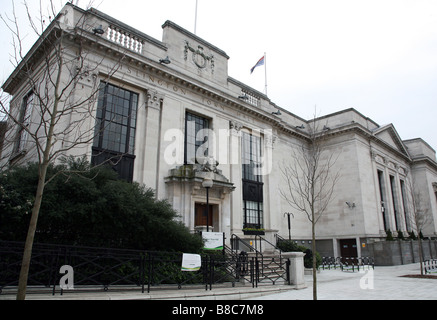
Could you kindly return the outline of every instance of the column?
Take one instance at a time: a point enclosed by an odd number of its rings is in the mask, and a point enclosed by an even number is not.
[[[136,138],[140,141],[144,138],[144,152],[142,160],[144,163],[142,182],[156,191],[156,195],[158,195],[158,189],[159,185],[158,181],[159,177],[159,171],[161,139],[161,107],[164,99],[163,95],[154,90],[151,89],[147,90],[146,111],[146,117],[145,134],[143,137],[139,136]]]
[[[241,132],[242,124],[238,122],[234,121],[230,121],[229,151],[230,171],[230,182],[234,183],[234,185],[238,191],[230,194],[231,200],[231,218],[230,216],[231,233],[236,233],[238,232],[240,236],[242,235],[243,219],[242,186],[242,177],[241,154]]]
[[[399,168],[400,168],[397,164],[396,167],[396,172],[394,177],[395,179],[395,192],[396,190],[394,197],[396,198],[397,204],[397,211],[398,229],[404,233],[406,232],[407,228],[406,229],[405,212],[404,203],[402,195],[402,191],[400,179]],[[406,236],[406,234],[403,235]]]
[[[279,218],[284,220],[283,213],[278,212],[280,209],[280,197],[278,197],[278,188],[279,183],[272,169],[273,167],[273,152],[277,137],[272,134],[272,130],[264,130],[264,136],[263,161],[264,201],[264,210],[263,214],[264,222],[264,228],[269,231],[266,235],[267,240],[273,243],[275,241],[274,236],[279,230],[277,228],[281,225],[281,221],[275,221]]]

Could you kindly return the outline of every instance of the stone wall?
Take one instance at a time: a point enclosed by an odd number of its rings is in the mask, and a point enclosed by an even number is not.
[[[375,265],[380,266],[400,265],[405,264],[416,263],[420,261],[419,256],[419,244],[417,240],[413,241],[404,241],[398,240],[396,241],[383,241],[371,243],[368,244],[368,250],[369,256],[373,256],[375,260]],[[437,259],[437,240],[422,240],[424,260],[431,259]]]

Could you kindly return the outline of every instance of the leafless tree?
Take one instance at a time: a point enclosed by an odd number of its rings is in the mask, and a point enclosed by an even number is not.
[[[431,216],[429,214],[429,204],[426,200],[420,188],[417,184],[412,173],[406,183],[406,189],[408,200],[406,208],[406,217],[409,222],[411,230],[417,235],[418,241],[419,252],[419,256],[421,275],[424,275],[423,264],[424,259],[423,250],[423,246],[421,236],[420,236],[422,231],[425,227],[431,220]]]
[[[66,12],[57,13],[54,4],[51,0],[47,14],[40,1],[40,11],[36,14],[32,13],[26,1],[24,5],[28,23],[38,39],[29,52],[24,54],[23,39],[20,29],[25,27],[17,17],[15,5],[12,14],[1,15],[1,19],[11,32],[14,52],[15,70],[9,79],[19,79],[17,83],[26,88],[28,95],[11,99],[5,88],[12,84],[5,82],[0,93],[0,119],[7,119],[7,128],[0,163],[8,167],[36,161],[39,166],[39,178],[26,239],[18,287],[17,300],[25,299],[33,243],[45,186],[50,182],[47,173],[48,166],[63,157],[74,155],[78,157],[89,156],[90,151],[89,147],[97,133],[95,132],[97,97],[99,89],[99,70],[103,69],[102,63],[106,57],[96,58],[88,37],[96,36],[89,29],[91,16],[84,9],[80,17],[75,16],[73,26],[67,25],[63,20]],[[106,71],[106,81],[117,71],[124,54],[119,54],[112,68],[104,67]]]
[[[320,131],[319,126],[319,122],[314,115],[313,121],[309,122],[307,140],[303,142],[301,146],[291,151],[290,161],[284,164],[280,169],[285,183],[285,187],[280,189],[280,194],[287,202],[291,207],[300,212],[305,213],[311,224],[312,244],[313,260],[312,258],[313,276],[313,299],[317,301],[317,283],[316,260],[316,225],[330,203],[333,197],[335,186],[338,182],[340,178],[340,172],[333,169],[337,159],[337,156],[326,148],[326,140],[329,129],[325,126]]]

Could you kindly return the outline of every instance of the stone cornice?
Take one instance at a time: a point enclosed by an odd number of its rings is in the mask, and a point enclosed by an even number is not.
[[[432,168],[436,173],[437,175],[437,162],[430,158],[426,156],[420,156],[422,157],[413,158],[411,162],[412,165],[415,165],[424,164]]]
[[[51,42],[55,40],[57,32],[61,31],[61,29],[56,21],[62,13],[60,13],[54,20],[46,29],[31,48],[18,65],[14,70],[7,80],[3,83],[2,88],[6,93],[13,94],[14,91],[28,72],[33,72],[35,68],[34,65],[40,59],[44,56],[44,52],[47,47],[46,44]]]
[[[406,154],[405,154],[374,135],[374,133],[370,130],[358,123],[354,122],[346,125],[342,125],[328,130],[323,134],[324,139],[325,138],[337,136],[351,132],[358,134],[363,137],[367,139],[376,143],[383,148],[388,151],[395,154],[405,160],[406,162],[411,163],[412,159]]]

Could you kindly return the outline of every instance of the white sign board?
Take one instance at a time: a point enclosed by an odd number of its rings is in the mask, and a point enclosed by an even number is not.
[[[204,249],[209,250],[223,250],[223,233],[209,232],[202,232],[202,237],[204,241]]]
[[[201,264],[201,256],[197,254],[188,254],[184,253],[183,255],[182,262],[182,266],[181,270],[183,271],[187,271],[191,272],[200,270]]]

